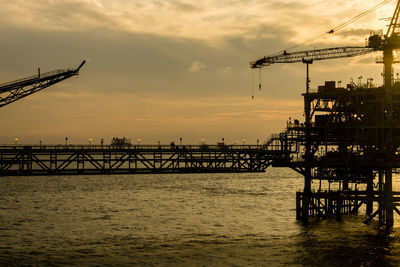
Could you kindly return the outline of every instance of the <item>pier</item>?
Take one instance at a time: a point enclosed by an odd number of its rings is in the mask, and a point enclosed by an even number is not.
[[[65,175],[88,174],[122,174],[145,173],[210,173],[233,172],[263,172],[271,165],[289,157],[288,151],[274,150],[264,150],[262,145],[205,145],[82,145],[42,145],[38,146],[28,145],[0,146],[0,176],[43,175]]]

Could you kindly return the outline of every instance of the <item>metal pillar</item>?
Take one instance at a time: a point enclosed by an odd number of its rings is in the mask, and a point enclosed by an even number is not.
[[[380,170],[378,175],[378,184],[379,204],[379,224],[381,225],[383,224],[385,220],[384,215],[384,208],[383,193],[384,181],[383,183],[384,176],[384,172],[381,170]]]
[[[349,184],[348,180],[343,180],[343,190],[348,190],[349,188]]]
[[[310,138],[311,118],[311,107],[309,98],[308,94],[309,94],[310,81],[309,74],[309,64],[312,64],[313,60],[302,60],[306,65],[306,94],[304,95],[305,119],[305,135],[306,139],[305,144],[305,161],[304,184],[304,190],[302,212],[302,218],[304,222],[308,222],[308,216],[310,203],[311,193],[311,159],[312,161],[311,152],[311,142]]]
[[[392,180],[393,156],[393,107],[392,82],[393,74],[392,76],[393,54],[393,48],[388,48],[383,51],[384,71],[384,75],[385,83],[384,87],[385,91],[384,102],[385,100],[384,109],[385,118],[384,129],[385,137],[386,139],[384,145],[387,166],[385,169],[384,202],[384,206],[386,215],[386,221],[385,223],[387,227],[393,227],[393,201]]]
[[[373,181],[371,178],[367,183],[367,198],[366,209],[366,213],[368,216],[372,214],[373,210]]]
[[[392,227],[393,225],[393,201],[392,182],[392,168],[387,168],[385,171],[385,176],[384,195],[384,202],[386,217],[386,221],[385,225],[388,227]]]
[[[384,85],[387,89],[388,88],[392,85],[393,75],[393,68],[392,70],[393,62],[393,49],[385,49],[383,52],[384,73]]]

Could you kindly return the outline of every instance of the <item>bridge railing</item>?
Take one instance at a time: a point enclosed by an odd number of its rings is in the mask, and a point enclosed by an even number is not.
[[[56,70],[48,72],[43,73],[39,75],[30,76],[25,78],[20,79],[8,82],[1,83],[0,86],[0,90],[1,90],[10,86],[18,85],[22,83],[29,82],[43,78],[49,77],[51,76],[60,74],[66,72],[71,72],[74,70],[70,69],[58,69],[60,70]]]
[[[298,124],[294,124],[292,125],[296,127],[290,127],[289,123],[287,128],[286,128],[281,132],[277,134],[272,134],[262,145],[263,149],[269,151],[279,151],[293,153],[298,152],[298,139],[300,138],[302,131],[299,131],[298,128],[303,126]]]
[[[38,145],[27,145],[0,145],[0,149],[30,150],[31,149],[38,150],[42,149],[45,150],[60,150],[64,149],[73,150],[104,150],[127,149],[152,150],[176,150],[180,149],[187,150],[233,150],[244,149],[253,150],[262,149],[263,145],[209,145],[205,144],[199,145],[145,145],[147,144],[133,145],[128,144],[122,145],[90,145],[74,144],[44,145],[46,144]]]

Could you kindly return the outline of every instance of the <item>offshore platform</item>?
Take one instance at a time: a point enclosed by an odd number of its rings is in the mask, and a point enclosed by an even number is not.
[[[368,39],[367,46],[354,46],[302,51],[290,53],[286,51],[251,62],[251,68],[256,69],[278,63],[289,63],[302,62],[306,64],[306,89],[304,95],[304,121],[295,120],[287,124],[287,128],[281,133],[273,135],[261,145],[228,145],[223,142],[216,145],[174,145],[133,145],[129,143],[117,143],[109,145],[74,145],[66,143],[62,145],[12,145],[0,146],[0,176],[45,175],[119,174],[152,173],[263,172],[270,166],[289,167],[304,176],[304,190],[296,194],[296,215],[299,220],[308,221],[310,217],[323,218],[345,214],[358,213],[363,205],[367,215],[366,224],[377,216],[380,224],[392,227],[394,211],[400,214],[400,192],[394,192],[392,188],[392,176],[400,167],[400,82],[393,79],[394,50],[400,49],[400,32],[399,28],[400,0],[398,2],[386,34],[374,33]],[[327,81],[316,90],[310,90],[309,67],[314,61],[358,56],[378,51],[383,52],[383,57],[379,62],[384,64],[384,82],[382,86],[376,86],[370,81],[366,84],[358,84],[352,83],[342,86],[333,81]],[[0,107],[1,107],[77,74],[85,61],[77,69],[59,70],[0,85]],[[331,34],[345,24],[333,29],[326,34]],[[380,7],[389,0],[385,0],[373,8]]]
[[[400,192],[392,192],[392,174],[400,165],[400,82],[393,79],[394,50],[400,49],[400,36],[399,25],[400,1],[398,1],[386,34],[375,33],[370,36],[365,47],[340,47],[291,53],[284,52],[280,54],[261,58],[251,63],[251,68],[260,68],[276,63],[287,63],[302,62],[306,64],[306,89],[304,95],[304,123],[290,124],[279,142],[298,147],[305,154],[298,160],[291,160],[282,164],[297,170],[304,176],[304,192],[297,192],[297,218],[307,221],[309,216],[326,217],[330,215],[340,216],[345,213],[357,213],[361,205],[366,205],[367,223],[377,215],[380,223],[390,227],[393,225],[393,210],[399,214]],[[375,87],[370,80],[366,85],[351,83],[344,87],[338,86],[332,81],[327,81],[315,91],[310,90],[309,66],[313,61],[357,56],[370,53],[381,50],[384,56],[376,62],[384,64],[383,76],[384,80],[383,86]],[[314,181],[317,181],[315,189],[311,186]],[[334,33],[334,28],[326,34]],[[384,1],[376,6],[388,3]],[[377,207],[374,211],[374,202]]]

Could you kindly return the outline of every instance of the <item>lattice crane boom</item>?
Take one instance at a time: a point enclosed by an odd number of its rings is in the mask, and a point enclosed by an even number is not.
[[[71,77],[79,74],[79,71],[86,62],[85,60],[75,69],[62,69],[44,73],[42,74],[38,71],[38,75],[32,76],[14,81],[0,84],[0,108],[32,94],[37,92]]]
[[[388,29],[386,35],[386,37],[389,37],[396,33],[398,33],[399,27],[400,26],[398,22],[400,13],[400,2],[398,2],[395,9],[393,16],[391,18],[390,25],[389,23]]]
[[[281,54],[264,57],[250,63],[250,68],[261,68],[272,64],[279,63],[290,63],[303,62],[313,60],[325,60],[330,59],[352,57],[366,54],[371,53],[375,51],[375,49],[369,47],[349,46],[347,47],[339,47],[301,51],[290,53],[285,51]]]

